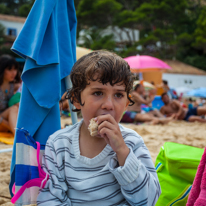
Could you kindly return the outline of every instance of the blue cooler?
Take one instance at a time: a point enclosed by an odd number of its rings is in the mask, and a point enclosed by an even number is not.
[[[162,100],[161,101],[161,96],[155,96],[154,100],[152,102],[152,107],[158,109],[159,111],[161,107],[165,105],[164,104]]]

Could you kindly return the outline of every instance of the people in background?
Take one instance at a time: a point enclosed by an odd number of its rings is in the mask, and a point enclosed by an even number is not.
[[[163,88],[164,90],[168,95],[171,99],[178,99],[178,97],[177,92],[173,89],[169,87],[168,82],[167,80],[163,80],[162,82],[163,84]]]
[[[17,120],[18,110],[18,106],[20,99],[20,93],[16,91],[20,88],[21,84],[19,66],[16,60],[12,56],[8,55],[4,55],[0,56],[0,132],[11,132],[15,135],[15,129]]]
[[[183,108],[178,100],[176,100],[170,99],[169,95],[167,93],[163,93],[161,96],[163,103],[164,101],[164,106],[161,107],[160,112],[164,115],[169,116],[173,115],[176,120],[183,120],[191,122],[197,121],[200,122],[206,122],[206,119],[205,119],[201,117],[206,115],[206,106],[202,106],[187,108]]]
[[[121,122],[127,123],[140,122],[147,122],[153,124],[164,123],[162,124],[167,123],[173,119],[172,117],[166,118],[164,116],[160,111],[151,107],[151,102],[154,100],[155,96],[155,90],[151,90],[150,93],[150,94],[147,99],[144,98],[145,90],[142,84],[137,84],[134,88],[131,94],[132,96],[132,100],[134,101],[134,105],[130,106],[128,106],[127,110],[124,114],[121,120]],[[147,112],[141,109],[141,105],[144,104],[148,106],[148,108]]]

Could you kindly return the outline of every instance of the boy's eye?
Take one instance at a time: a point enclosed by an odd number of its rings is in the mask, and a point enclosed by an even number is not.
[[[99,96],[103,94],[102,92],[98,91],[93,93],[95,96]]]
[[[117,93],[116,92],[115,97],[120,98],[122,98],[124,95],[121,93]]]

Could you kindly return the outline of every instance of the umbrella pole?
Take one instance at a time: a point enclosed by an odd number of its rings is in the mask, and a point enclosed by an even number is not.
[[[69,99],[69,106],[71,115],[72,123],[73,124],[77,123],[78,121],[77,117],[77,113],[72,111],[72,107],[74,107],[71,103]],[[72,87],[72,83],[70,79],[70,75],[69,75],[66,77],[65,78],[66,89],[70,89]]]

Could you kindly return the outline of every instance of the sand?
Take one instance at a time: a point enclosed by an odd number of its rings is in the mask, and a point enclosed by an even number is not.
[[[153,161],[155,164],[155,160],[159,152],[161,146],[166,142],[174,142],[188,145],[201,148],[205,148],[206,144],[206,123],[200,123],[196,122],[194,123],[190,123],[182,121],[177,121],[175,122],[171,122],[166,125],[150,125],[144,124],[140,125],[128,124],[122,124],[125,126],[130,128],[134,130],[141,135],[144,141],[150,152]],[[0,153],[0,205],[7,206],[14,205],[10,203],[10,196],[8,188],[10,177],[11,151],[7,153]],[[61,117],[62,128],[66,124],[71,124],[71,119],[69,118]],[[0,149],[11,148],[11,145],[7,145],[0,142]]]

